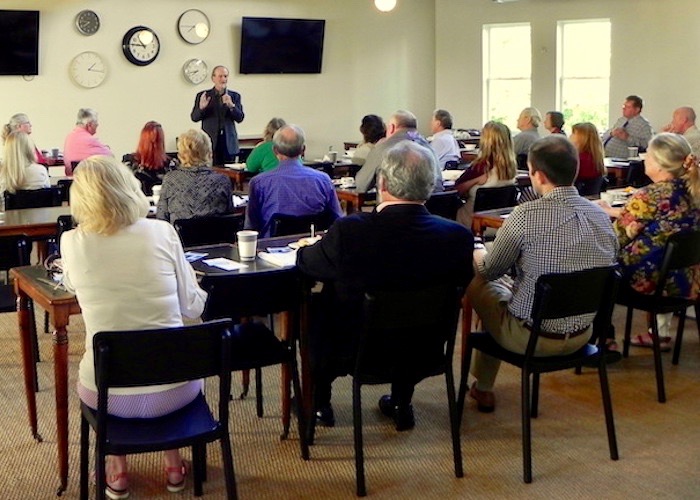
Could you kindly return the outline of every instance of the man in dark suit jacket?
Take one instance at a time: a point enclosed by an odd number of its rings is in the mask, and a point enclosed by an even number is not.
[[[330,404],[332,383],[335,378],[351,372],[356,349],[355,345],[361,326],[361,306],[365,290],[402,290],[444,283],[466,286],[473,276],[472,258],[473,238],[468,229],[451,221],[430,214],[423,205],[431,193],[435,179],[435,157],[432,151],[411,141],[403,141],[388,150],[378,170],[377,186],[380,203],[373,213],[359,213],[337,220],[319,243],[299,250],[296,264],[303,273],[323,282],[323,290],[312,310],[311,353],[314,373],[314,401],[317,421],[328,426],[334,425],[333,411]],[[380,408],[383,413],[394,418],[397,430],[406,430],[415,426],[411,402],[414,384],[393,383],[392,394],[380,398]]]
[[[232,162],[239,151],[238,138],[235,123],[243,122],[244,114],[240,94],[227,89],[229,70],[223,66],[217,66],[213,69],[211,78],[215,86],[211,89],[197,93],[191,114],[191,118],[193,122],[201,121],[203,130],[208,134],[212,141],[213,161],[214,166]]]

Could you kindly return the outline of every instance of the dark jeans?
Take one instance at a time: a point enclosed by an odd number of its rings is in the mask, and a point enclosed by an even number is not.
[[[220,133],[218,137],[217,137],[215,150],[213,152],[213,165],[220,166],[226,163],[230,163],[234,161],[234,155],[229,153],[227,149],[225,133]]]

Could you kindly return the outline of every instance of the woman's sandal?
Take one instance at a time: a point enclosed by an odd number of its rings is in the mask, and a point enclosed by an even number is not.
[[[128,481],[128,477],[127,472],[122,472],[117,474],[107,476],[106,481],[107,485],[106,486],[105,493],[107,497],[113,500],[121,500],[129,498]],[[120,489],[116,486],[122,487]]]
[[[179,467],[165,467],[164,470],[166,474],[166,487],[169,492],[174,493],[184,490],[186,478],[188,470],[186,464],[183,460]],[[177,480],[179,475],[179,482]]]
[[[634,346],[640,347],[653,348],[653,339],[647,334],[633,336],[630,340],[630,344]],[[671,337],[664,336],[659,338],[661,352],[667,352],[671,350]]]

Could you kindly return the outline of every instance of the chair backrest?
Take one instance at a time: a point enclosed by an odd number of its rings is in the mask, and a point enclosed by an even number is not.
[[[457,191],[447,191],[432,194],[425,204],[426,209],[432,214],[440,216],[452,220],[456,220],[458,210],[464,205],[464,201],[460,197]]]
[[[540,332],[543,320],[554,319],[594,314],[594,336],[603,331],[607,331],[612,313],[619,277],[617,266],[605,266],[567,273],[557,273],[542,275],[537,280],[531,316],[533,323],[533,332]],[[534,352],[535,344],[531,342],[532,346],[528,345],[528,355]],[[536,340],[533,335],[530,340]]]
[[[521,154],[516,155],[516,159],[517,169],[522,170],[528,170],[527,161],[527,157],[529,156],[525,153],[521,153]]]
[[[645,166],[644,161],[630,161],[626,181],[628,185],[639,188],[639,187],[643,187],[652,183],[652,181],[645,173]]]
[[[4,236],[0,237],[0,271],[7,271],[14,267],[30,265],[30,257],[32,245],[30,239],[25,235],[18,235],[16,236]]]
[[[412,383],[416,383],[426,377],[442,373],[450,365],[454,344],[461,297],[464,289],[451,285],[440,285],[416,290],[380,291],[365,294],[363,313],[363,329],[360,336],[354,376],[362,383],[384,383],[399,379]]]
[[[515,206],[517,204],[518,190],[516,185],[508,185],[499,187],[485,187],[479,188],[476,192],[474,204],[474,212]]]
[[[63,201],[63,195],[61,186],[52,187],[32,190],[19,190],[14,193],[10,193],[5,191],[4,195],[5,199],[5,210],[29,208],[36,208],[56,206],[61,206]]]
[[[325,211],[320,213],[300,216],[276,213],[272,215],[270,225],[270,233],[271,237],[292,235],[297,234],[309,233],[311,224],[314,224],[315,231],[320,231],[327,230],[331,225],[334,219],[330,211]]]
[[[235,243],[236,239],[236,233],[243,229],[244,217],[242,214],[226,214],[228,215],[205,216],[186,219],[177,219],[173,224],[180,237],[184,247],[223,243]]]
[[[70,188],[74,179],[59,179],[56,185],[61,188],[62,194],[62,200],[70,204]]]
[[[63,215],[58,217],[57,222],[56,239],[57,251],[60,256],[60,246],[61,238],[63,233],[70,230],[74,228],[76,224],[71,215]]]
[[[208,320],[223,318],[231,318],[234,323],[240,323],[242,318],[253,316],[260,316],[283,311],[294,311],[298,309],[301,296],[301,279],[299,274],[294,271],[280,269],[255,273],[215,274],[203,276],[201,287],[209,293],[202,318]]]
[[[607,179],[602,176],[597,178],[588,180],[578,181],[575,184],[580,196],[590,196],[599,195],[601,191],[605,191],[604,187],[607,183]]]
[[[196,325],[149,330],[99,332],[93,338],[94,358],[98,390],[102,391],[110,387],[131,387],[175,383],[218,375],[230,370],[230,362],[231,322],[226,320],[219,320]]]
[[[674,271],[691,267],[696,266],[700,264],[700,231],[696,230],[678,232],[670,236],[667,241],[663,259],[659,273],[659,279],[656,289],[655,294],[659,296],[663,294],[668,276]]]

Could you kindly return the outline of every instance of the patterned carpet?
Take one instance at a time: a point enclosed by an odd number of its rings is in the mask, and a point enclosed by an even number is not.
[[[597,375],[589,369],[581,376],[565,373],[543,376],[539,418],[533,424],[533,484],[523,484],[519,408],[519,372],[505,366],[497,382],[497,411],[492,414],[478,414],[472,401],[465,410],[462,432],[465,478],[454,478],[443,378],[435,378],[418,385],[414,401],[417,423],[415,430],[397,434],[390,422],[380,416],[375,404],[386,388],[380,386],[363,389],[367,486],[370,497],[380,499],[431,498],[697,498],[699,494],[698,458],[700,399],[700,348],[694,322],[688,323],[680,366],[671,367],[669,354],[664,354],[668,403],[657,403],[650,349],[633,348],[630,358],[609,368],[621,458],[617,463],[609,460]],[[279,441],[279,369],[265,369],[265,418],[256,418],[254,398],[231,401],[231,426],[239,496],[244,499],[354,498],[354,478],[350,380],[338,380],[333,390],[337,422],[335,429],[319,428],[309,463],[300,459],[296,432],[285,442]],[[0,371],[4,382],[0,388],[0,426],[3,466],[0,478],[0,497],[7,499],[52,498],[58,485],[51,341],[50,335],[40,335],[42,361],[39,365],[39,429],[45,441],[37,444],[30,436],[23,388],[16,314],[4,314],[0,316]],[[65,498],[78,498],[79,414],[74,386],[84,333],[81,317],[72,317],[70,327],[70,478]],[[131,498],[192,498],[191,483],[182,494],[167,494],[160,455],[152,454],[130,458]],[[204,498],[225,498],[219,447],[212,445],[208,447],[210,469]],[[618,331],[622,330],[622,311],[615,311]],[[43,311],[38,310],[36,323],[43,324]],[[637,314],[638,330],[644,316]]]

